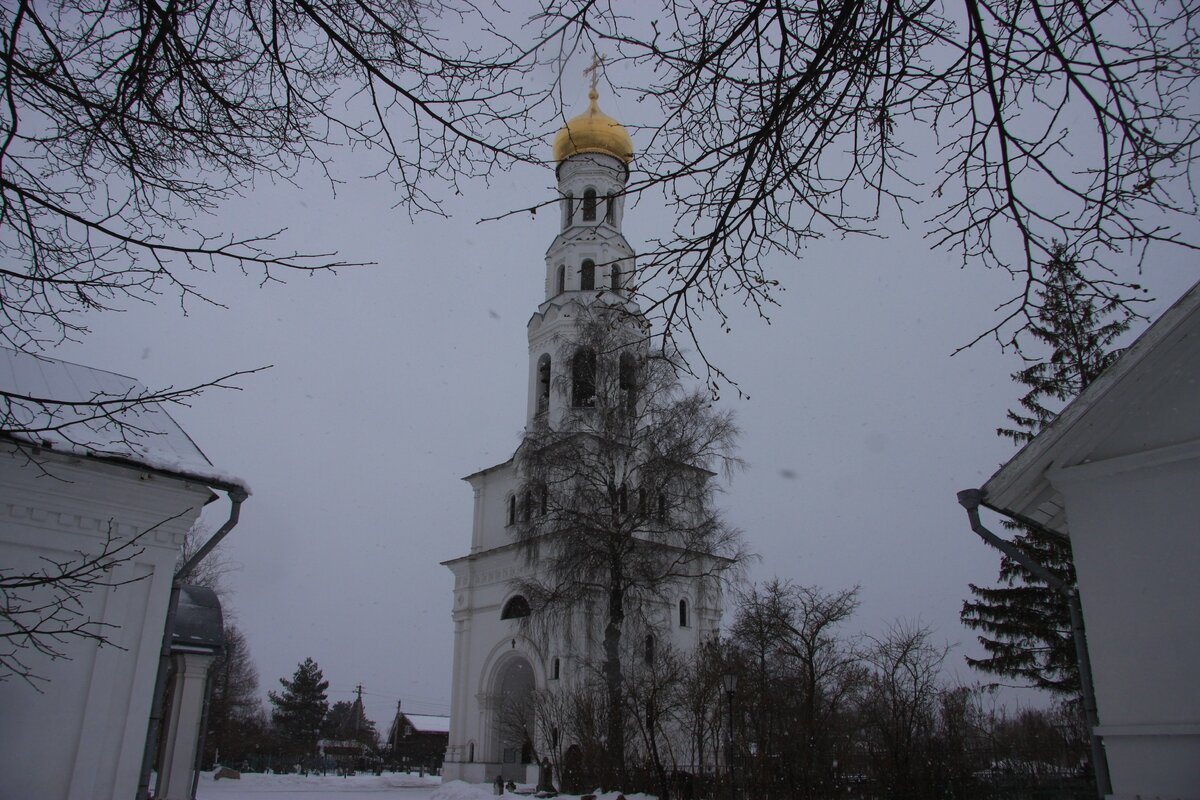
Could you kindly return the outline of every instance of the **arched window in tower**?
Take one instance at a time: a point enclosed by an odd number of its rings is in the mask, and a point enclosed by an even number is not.
[[[559,680],[561,673],[561,666],[559,657],[554,657],[552,665],[552,680]]]
[[[582,217],[584,221],[595,221],[597,210],[597,194],[594,189],[589,188],[585,192],[583,198],[583,212]]]
[[[622,287],[622,278],[619,264],[613,263],[610,268],[610,286],[613,291],[619,291]]]
[[[528,602],[522,595],[515,595],[506,602],[501,612],[500,620],[521,618],[530,616],[531,612]]]
[[[679,616],[679,627],[689,627],[689,611],[687,599],[680,599],[678,608]]]
[[[562,294],[565,290],[565,266],[560,264],[557,268],[556,277],[556,294]]]
[[[532,516],[534,505],[533,495],[528,489],[523,493],[522,500],[521,517],[523,522],[528,523]]]
[[[616,196],[612,194],[607,195],[605,204],[606,210],[605,221],[610,224],[615,224],[616,208]]]
[[[506,524],[510,526],[515,524],[517,519],[517,500],[515,495],[509,495],[506,502],[507,511],[506,516]]]
[[[581,270],[580,290],[595,290],[595,263],[590,259],[586,259],[582,263]]]
[[[538,516],[545,516],[547,512],[549,495],[547,486],[543,484],[538,487]]]
[[[539,359],[537,369],[536,400],[535,411],[536,415],[545,414],[548,410],[550,399],[551,369],[551,354],[545,353]]]
[[[589,348],[578,349],[572,359],[572,405],[576,407],[590,407],[595,405],[595,382],[596,356],[594,351]]]
[[[653,664],[655,656],[655,638],[652,634],[648,634],[645,639],[644,660],[647,665]]]
[[[619,362],[619,391],[625,406],[626,414],[633,414],[636,410],[638,390],[638,379],[637,360],[632,353],[625,352],[620,355]]]
[[[567,194],[563,199],[563,222],[562,227],[565,231],[572,224],[574,211],[573,200],[573,194]]]
[[[475,744],[473,741],[469,743],[468,750],[468,762],[473,763],[475,759]]]

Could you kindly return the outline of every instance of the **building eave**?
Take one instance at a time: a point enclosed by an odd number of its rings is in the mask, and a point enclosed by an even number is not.
[[[1147,364],[1162,346],[1194,334],[1183,327],[1191,320],[1200,320],[1200,285],[1199,281],[1141,334],[1109,368],[1061,411],[1055,419],[988,479],[982,487],[985,505],[998,511],[1026,516],[1061,532],[1067,532],[1062,501],[1046,477],[1049,470],[1088,462],[1091,451],[1119,419],[1119,414],[1111,413],[1126,397],[1147,391],[1145,377]]]

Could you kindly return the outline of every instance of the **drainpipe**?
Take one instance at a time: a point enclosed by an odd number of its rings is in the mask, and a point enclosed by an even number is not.
[[[226,491],[231,502],[230,516],[222,526],[173,576],[167,615],[165,623],[155,686],[139,783],[135,800],[147,800],[149,796],[149,785],[158,736],[162,721],[165,689],[169,668],[172,633],[178,608],[180,590],[186,579],[203,558],[207,556],[239,522],[241,505],[248,497],[246,490],[237,485],[211,484],[216,488]]]
[[[1096,732],[1099,725],[1098,713],[1081,607],[1077,589],[1061,580],[1039,563],[1029,557],[1012,543],[999,537],[984,526],[979,516],[979,508],[983,500],[983,492],[979,489],[968,489],[957,493],[958,502],[966,509],[972,530],[987,543],[1018,563],[1066,598],[1070,611],[1072,635],[1076,652],[1085,718],[1089,731],[1090,747],[1098,794],[1101,800],[1111,793],[1111,784],[1106,755],[1101,737]],[[1046,528],[1022,517],[1022,522],[1046,531]]]

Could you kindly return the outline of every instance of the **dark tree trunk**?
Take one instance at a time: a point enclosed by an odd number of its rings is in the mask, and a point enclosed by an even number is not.
[[[605,661],[604,670],[607,692],[607,779],[611,784],[605,788],[623,787],[625,774],[625,756],[623,700],[623,676],[620,659],[620,649],[624,616],[623,601],[623,572],[619,558],[614,558],[611,565],[607,620],[604,638]]]

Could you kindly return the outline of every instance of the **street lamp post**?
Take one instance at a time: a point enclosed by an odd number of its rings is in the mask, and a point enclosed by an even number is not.
[[[733,672],[727,672],[722,677],[722,684],[727,698],[728,710],[727,762],[729,784],[729,794],[730,800],[735,800],[736,796],[735,783],[734,752],[734,726],[733,705],[737,682],[737,675]]]

